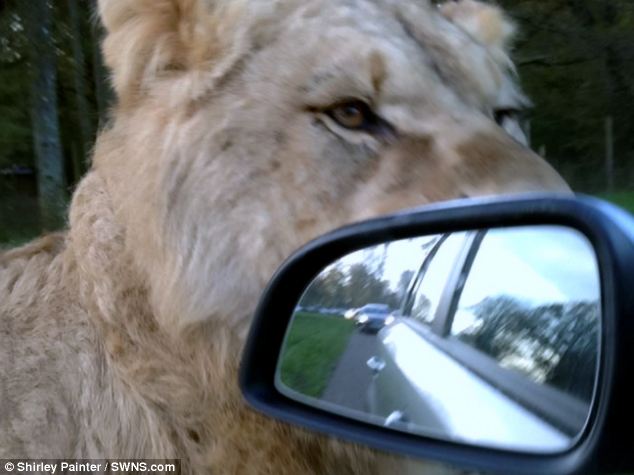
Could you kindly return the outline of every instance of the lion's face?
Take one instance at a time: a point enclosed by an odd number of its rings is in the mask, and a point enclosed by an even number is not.
[[[468,0],[437,8],[419,0],[395,1],[307,1],[101,0],[101,12],[109,32],[105,50],[120,100],[113,127],[100,140],[95,165],[109,177],[112,192],[127,228],[131,248],[150,277],[157,307],[170,319],[199,320],[218,313],[247,314],[266,279],[288,253],[311,238],[336,226],[406,207],[458,197],[544,189],[566,190],[564,182],[546,163],[522,144],[523,138],[510,113],[526,103],[515,82],[506,49],[512,28],[497,9]]]

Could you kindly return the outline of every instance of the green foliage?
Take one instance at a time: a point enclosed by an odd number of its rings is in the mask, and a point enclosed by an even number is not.
[[[27,39],[24,33],[24,26],[21,19],[17,13],[9,11],[0,16],[0,169],[7,167],[14,164],[28,166],[33,165],[33,150],[31,132],[31,119],[29,115],[29,84],[24,75],[28,72],[26,58]]]
[[[599,195],[600,198],[607,200],[617,205],[622,207],[630,212],[634,214],[634,191],[621,191],[623,192],[604,193]]]
[[[530,117],[532,145],[535,150],[545,150],[546,156],[577,191],[594,192],[605,189],[607,182],[605,167],[606,144],[605,117],[612,116],[614,125],[614,179],[618,188],[632,189],[634,182],[634,136],[631,132],[634,121],[634,5],[630,0],[501,0],[501,4],[509,12],[519,26],[520,34],[514,54],[522,84],[535,105]]]
[[[4,191],[0,191],[0,249],[14,247],[26,243],[36,236],[40,234],[40,225],[36,198],[32,196],[18,195],[12,192]]]
[[[32,90],[35,64],[39,53],[45,49],[34,40],[30,19],[34,18],[35,4],[18,0],[3,3],[0,12],[0,191],[3,201],[0,211],[0,243],[14,243],[33,237],[41,232],[43,226],[36,221],[44,216],[40,211],[48,205],[49,199],[37,201],[35,191],[46,197],[36,186],[38,163],[35,156],[33,125],[39,117],[33,111],[32,97],[50,97],[49,91]],[[54,29],[46,30],[47,45],[53,45],[54,58],[52,71],[57,78],[52,100],[44,103],[57,103],[56,116],[50,114],[38,123],[48,125],[47,146],[61,138],[61,158],[56,160],[47,155],[46,165],[62,163],[57,169],[64,169],[61,179],[71,191],[89,165],[89,154],[100,117],[104,116],[111,93],[107,91],[100,51],[97,45],[102,31],[94,20],[95,0],[67,0],[47,3],[52,7]],[[35,171],[32,175],[18,177],[24,187],[12,186],[16,179],[11,172],[16,166],[27,167]],[[59,127],[53,126],[53,119],[59,119]],[[48,172],[39,176],[50,176]],[[48,71],[47,77],[54,76]]]
[[[288,387],[304,395],[315,397],[320,397],[326,388],[331,375],[347,345],[349,339],[354,330],[354,322],[341,318],[314,313],[296,312],[284,346],[280,372],[282,382]]]

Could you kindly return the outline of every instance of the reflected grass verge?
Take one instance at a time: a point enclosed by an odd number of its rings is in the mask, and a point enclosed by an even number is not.
[[[280,368],[282,382],[291,389],[305,395],[318,398],[323,393],[334,370],[342,354],[346,348],[350,337],[354,330],[354,323],[339,316],[326,315],[317,313],[297,312],[293,318],[292,325],[285,344]]]

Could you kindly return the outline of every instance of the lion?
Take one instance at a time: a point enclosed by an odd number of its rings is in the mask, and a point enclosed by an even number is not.
[[[0,256],[0,456],[5,457],[58,458],[181,459],[181,473],[340,474],[393,472],[396,459],[278,422],[251,411],[242,400],[237,381],[240,354],[258,298],[275,270],[297,247],[333,228],[400,209],[454,198],[538,190],[568,191],[565,181],[542,159],[525,146],[513,112],[526,105],[509,56],[514,25],[498,7],[467,0],[437,6],[423,0],[99,0],[99,14],[106,31],[103,50],[117,99],[109,123],[98,135],[91,169],[75,190],[70,208],[68,228]]]

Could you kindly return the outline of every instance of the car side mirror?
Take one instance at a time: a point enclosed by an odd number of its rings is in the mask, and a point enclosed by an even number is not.
[[[304,246],[279,269],[260,302],[243,357],[240,383],[248,403],[265,414],[376,448],[501,473],[562,473],[633,468],[630,431],[633,415],[628,377],[632,368],[634,256],[634,218],[618,208],[590,197],[532,196],[520,198],[456,202],[413,210],[356,224],[332,232]]]

